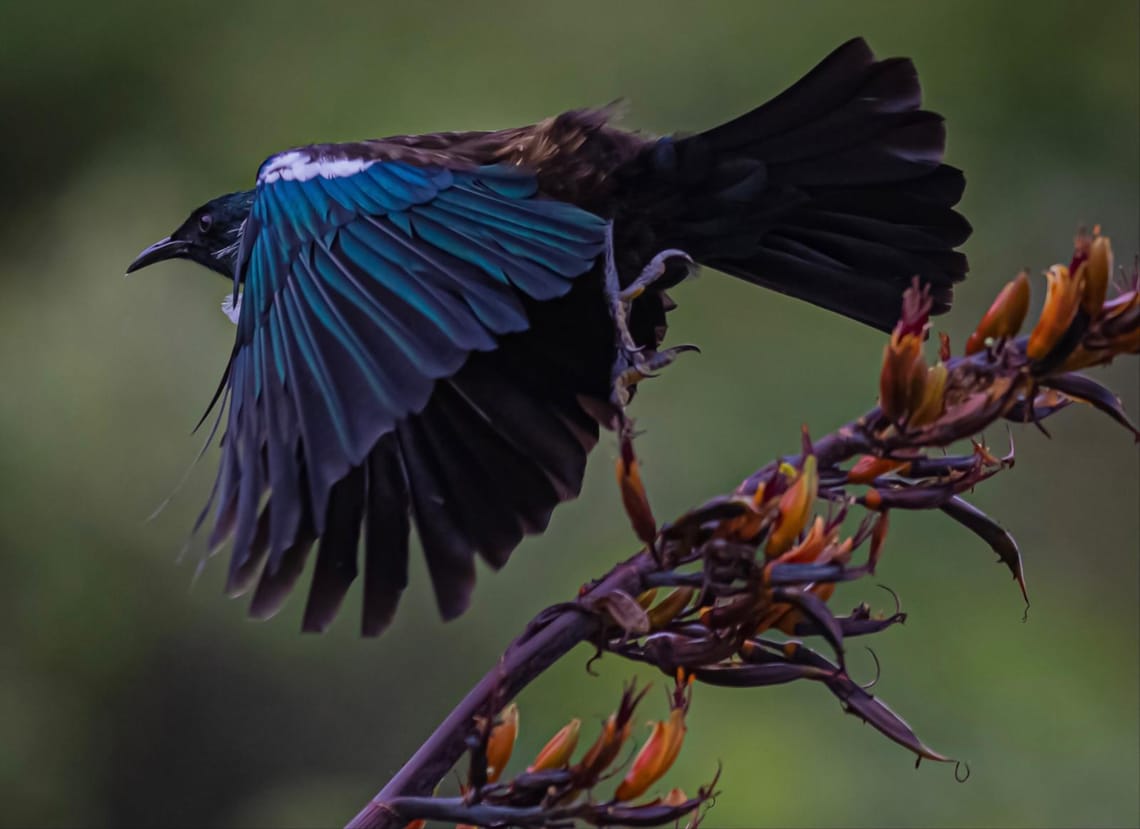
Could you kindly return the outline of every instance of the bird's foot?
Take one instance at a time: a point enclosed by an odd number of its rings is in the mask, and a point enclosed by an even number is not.
[[[629,285],[622,289],[614,255],[611,223],[607,229],[605,260],[605,286],[615,330],[617,353],[613,373],[612,402],[623,408],[629,403],[634,388],[639,382],[672,363],[680,353],[698,350],[693,346],[680,346],[659,351],[637,345],[629,328],[633,302],[666,273],[670,260],[681,259],[689,268],[696,265],[687,253],[678,249],[667,249],[657,253]]]
[[[700,352],[696,345],[680,345],[659,351],[644,349],[622,356],[626,358],[624,366],[620,356],[613,382],[613,393],[612,402],[624,408],[630,401],[634,387],[644,379],[657,376],[657,372],[674,362],[680,354],[688,352]]]

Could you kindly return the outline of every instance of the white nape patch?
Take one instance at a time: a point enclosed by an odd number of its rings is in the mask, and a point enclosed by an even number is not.
[[[239,319],[242,301],[242,294],[237,294],[236,302],[233,294],[229,294],[223,300],[221,306],[222,311],[230,320],[233,324],[237,325]]]
[[[319,176],[328,179],[346,177],[362,171],[373,164],[374,160],[359,158],[340,158],[312,156],[307,151],[291,150],[273,157],[263,166],[258,177],[258,184],[269,184],[278,180],[295,181],[306,181]]]

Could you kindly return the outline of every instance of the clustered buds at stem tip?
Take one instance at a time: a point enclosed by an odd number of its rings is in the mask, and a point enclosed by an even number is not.
[[[904,295],[903,314],[885,347],[880,374],[880,408],[888,420],[901,426],[922,426],[937,420],[943,412],[948,371],[941,361],[929,369],[923,356],[923,345],[929,330],[928,320],[931,303],[928,289],[913,287]],[[948,351],[948,342],[940,337],[940,354]]]

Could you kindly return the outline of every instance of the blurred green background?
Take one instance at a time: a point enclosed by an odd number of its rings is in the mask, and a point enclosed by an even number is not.
[[[635,548],[611,481],[612,439],[597,449],[582,498],[558,511],[548,535],[527,541],[503,574],[483,572],[472,609],[460,624],[440,624],[419,560],[396,626],[379,641],[357,638],[358,592],[328,636],[299,635],[299,596],[270,624],[246,622],[243,603],[222,598],[223,564],[213,560],[199,579],[175,557],[213,476],[213,451],[157,521],[145,518],[175,487],[200,441],[188,434],[223,368],[234,330],[217,309],[226,285],[186,263],[121,278],[131,257],[211,196],[247,186],[263,157],[295,143],[527,123],[564,109],[629,98],[628,126],[658,132],[711,127],[778,92],[844,39],[863,33],[881,55],[910,54],[920,69],[928,105],[948,117],[950,161],[967,171],[973,273],[945,327],[959,346],[997,290],[1020,266],[1066,261],[1077,223],[1101,221],[1125,263],[1140,246],[1137,2],[726,3],[264,4],[37,3],[9,0],[0,9],[0,110],[4,116],[0,213],[0,613],[0,823],[11,826],[321,826],[342,824],[396,769],[531,616]],[[1084,408],[1051,421],[1055,441],[1019,428],[1017,467],[977,493],[976,501],[1014,531],[1022,544],[1034,604],[1025,625],[1016,586],[979,541],[938,515],[898,516],[878,577],[900,593],[911,620],[874,642],[884,670],[878,692],[936,748],[971,762],[970,782],[956,785],[949,767],[923,764],[845,714],[820,686],[748,691],[697,690],[689,740],[668,782],[693,790],[723,764],[721,795],[705,826],[1136,826],[1138,822],[1138,453],[1126,433]],[[678,290],[671,340],[702,345],[639,395],[640,450],[654,507],[663,518],[732,486],[755,466],[797,445],[801,421],[818,434],[874,404],[882,336],[711,272]],[[530,755],[571,715],[594,722],[609,711],[630,668],[608,657],[590,678],[582,647],[522,695],[521,755]],[[1135,415],[1140,410],[1136,361],[1102,372]],[[890,601],[869,582],[840,592],[836,607]]]

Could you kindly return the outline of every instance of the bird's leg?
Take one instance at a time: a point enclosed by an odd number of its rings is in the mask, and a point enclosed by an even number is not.
[[[688,254],[682,250],[670,248],[657,253],[643,269],[637,278],[628,286],[620,291],[619,295],[623,303],[630,303],[642,294],[649,287],[665,274],[669,258],[681,258],[688,268],[695,268],[696,264]]]
[[[626,406],[637,383],[673,362],[680,353],[699,350],[692,346],[680,346],[658,351],[637,346],[630,331],[629,325],[633,302],[666,273],[669,259],[680,258],[691,268],[695,264],[688,254],[678,249],[666,249],[655,255],[636,278],[626,287],[622,289],[616,264],[613,245],[613,225],[611,221],[606,231],[605,270],[605,286],[615,327],[618,353],[614,368],[612,401],[620,407]]]

